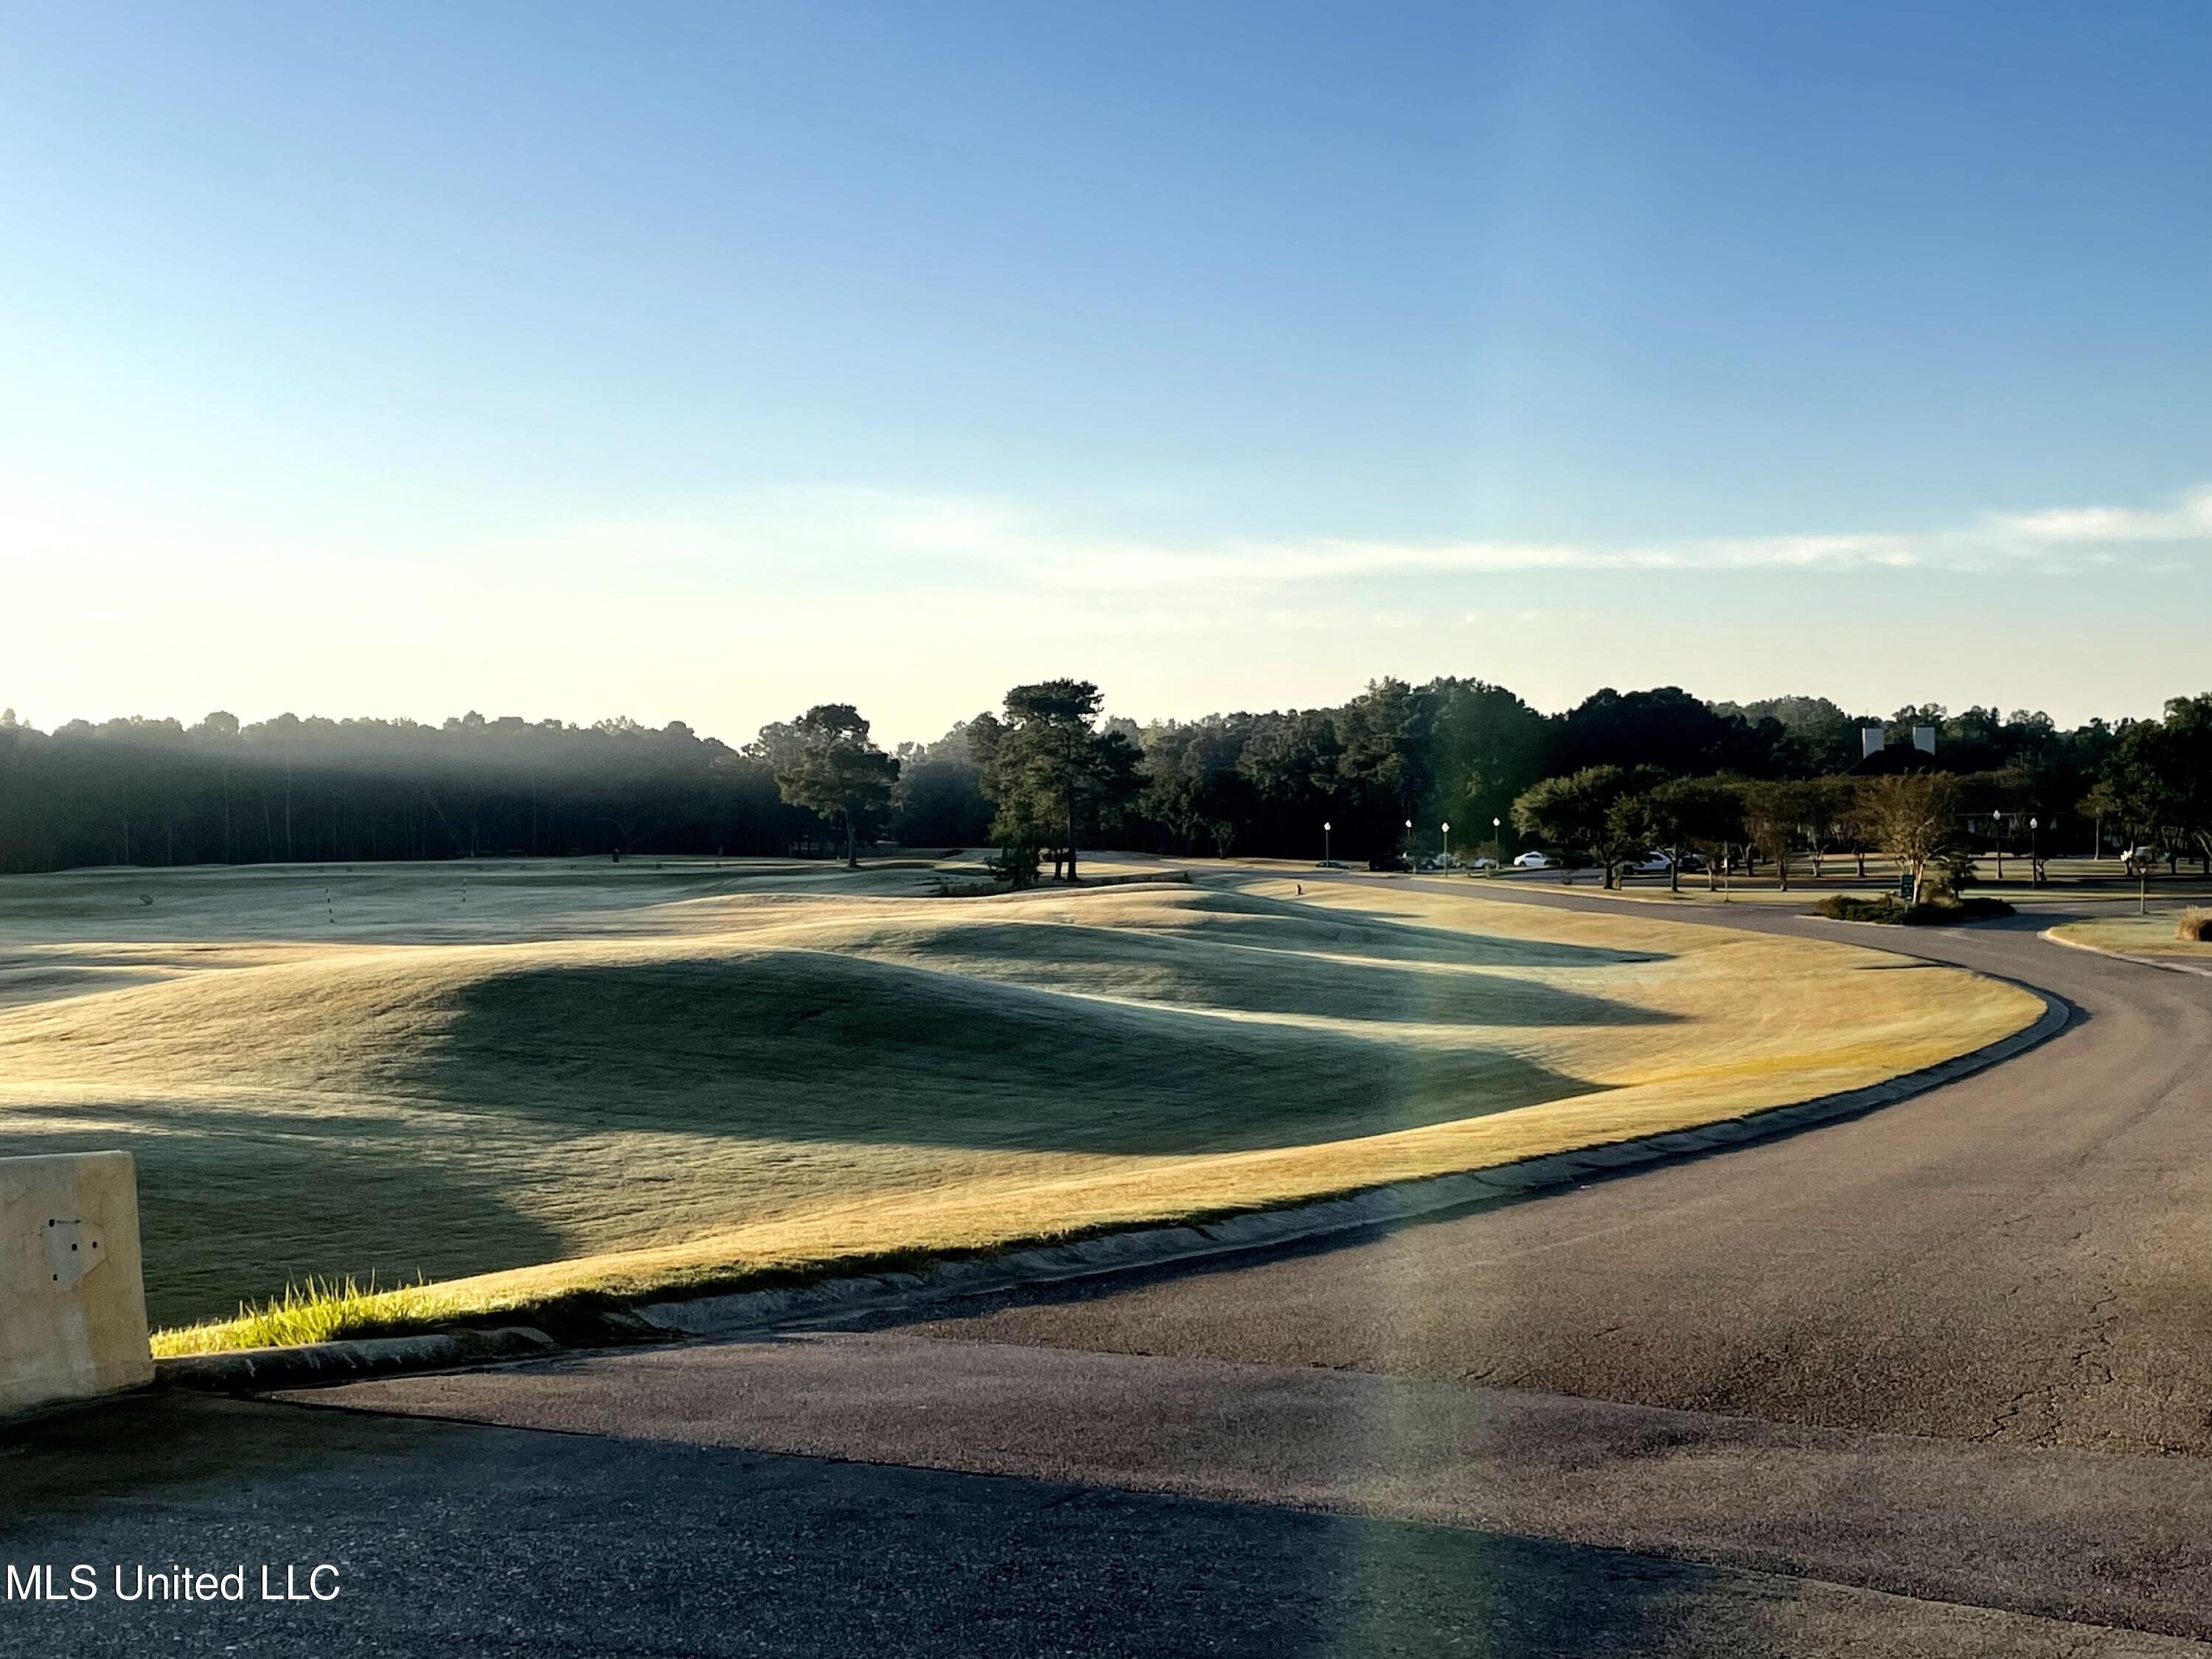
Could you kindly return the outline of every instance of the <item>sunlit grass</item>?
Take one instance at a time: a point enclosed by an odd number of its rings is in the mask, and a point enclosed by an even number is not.
[[[155,907],[206,919],[181,940],[131,946],[162,956],[163,981],[0,1010],[0,1153],[119,1144],[139,1159],[150,1303],[167,1352],[418,1329],[459,1319],[546,1318],[646,1297],[741,1288],[1291,1202],[1696,1124],[1867,1084],[1977,1048],[2033,1020],[2040,1004],[2012,987],[1850,946],[1670,924],[1644,906],[1579,915],[1379,882],[1295,887],[1295,877],[946,900],[764,875],[657,888],[624,866],[628,907],[584,894],[585,872],[535,908],[517,892],[475,906],[459,938],[392,942],[397,917],[458,908],[441,872],[393,872],[392,891],[355,895],[380,921],[318,944],[256,939],[216,896],[157,892]],[[0,894],[0,946],[35,953],[20,892]]]
[[[260,1303],[241,1303],[235,1317],[155,1333],[152,1347],[157,1358],[217,1351],[303,1345],[422,1326],[453,1317],[465,1311],[465,1300],[418,1281],[416,1285],[379,1290],[373,1276],[365,1283],[349,1274],[343,1280],[310,1276],[302,1282],[288,1283],[279,1295]]]

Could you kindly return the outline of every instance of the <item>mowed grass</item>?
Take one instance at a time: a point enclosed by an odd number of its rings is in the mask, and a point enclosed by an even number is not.
[[[2212,943],[2181,939],[2176,932],[2182,911],[2175,907],[2142,915],[2116,916],[2065,924],[2051,930],[2057,937],[2090,947],[2128,955],[2184,958],[2212,958]]]
[[[929,867],[921,861],[840,879],[818,867],[356,868],[349,921],[300,914],[309,872],[17,878],[0,884],[0,974],[45,966],[137,975],[113,990],[77,979],[0,1011],[0,1154],[121,1145],[139,1158],[150,1310],[173,1333],[169,1351],[490,1316],[560,1304],[716,1289],[1287,1202],[1689,1125],[1864,1084],[1977,1048],[2032,1021],[2040,1004],[2015,988],[1856,947],[1673,925],[1647,913],[1569,915],[1365,880],[1319,884],[1303,897],[1273,877],[955,900],[925,897]],[[398,1291],[294,1301],[311,1319],[224,1326],[241,1300],[280,1297],[287,1285],[372,1279]],[[69,912],[41,918],[40,882]]]

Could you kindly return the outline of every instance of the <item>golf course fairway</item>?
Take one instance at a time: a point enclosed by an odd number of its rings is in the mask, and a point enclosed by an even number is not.
[[[2032,1023],[2041,1004],[2017,987],[1851,945],[1508,903],[1379,879],[1308,884],[1256,869],[1096,889],[942,898],[926,860],[846,875],[811,864],[453,865],[96,872],[0,881],[0,1155],[122,1146],[138,1158],[149,1305],[169,1352],[271,1340],[273,1327],[220,1322],[310,1277],[377,1282],[319,1332],[392,1330],[587,1292],[621,1297],[733,1288],[872,1261],[979,1249],[1288,1202],[1690,1126],[1869,1084],[1980,1048]]]

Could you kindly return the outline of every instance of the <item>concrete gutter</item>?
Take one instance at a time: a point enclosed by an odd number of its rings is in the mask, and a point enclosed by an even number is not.
[[[1686,1160],[1864,1114],[1905,1100],[2013,1058],[2056,1035],[2071,1018],[2069,1005],[2034,987],[2021,986],[2043,1001],[2044,1012],[2027,1028],[1975,1052],[1873,1085],[1703,1125],[1467,1172],[1382,1186],[1336,1198],[1195,1224],[1130,1229],[1083,1240],[934,1264],[922,1270],[832,1279],[802,1286],[647,1304],[601,1316],[599,1342],[569,1344],[532,1327],[514,1327],[233,1352],[156,1361],[158,1384],[220,1392],[255,1392],[396,1373],[450,1370],[615,1343],[723,1337],[885,1312],[1041,1285],[1194,1262],[1509,1202],[1664,1163]]]

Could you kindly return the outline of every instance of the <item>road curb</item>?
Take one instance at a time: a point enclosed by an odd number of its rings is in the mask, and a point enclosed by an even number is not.
[[[543,1355],[557,1351],[561,1346],[552,1336],[532,1328],[512,1327],[238,1351],[159,1359],[155,1363],[156,1385],[219,1392],[256,1391]]]
[[[2141,966],[2205,978],[2212,978],[2212,969],[2179,962],[2114,951],[2063,937],[2056,927],[2041,932],[2037,937],[2045,942]]]
[[[2036,987],[2020,985],[2043,1002],[2044,1013],[2022,1030],[1965,1055],[1869,1086],[1716,1121],[1469,1171],[1401,1182],[1280,1209],[1248,1212],[1202,1222],[1125,1230],[1073,1242],[938,1263],[917,1272],[852,1276],[802,1286],[641,1304],[606,1317],[626,1340],[672,1340],[730,1336],[1151,1268],[1169,1267],[1404,1223],[1534,1196],[1659,1164],[1682,1161],[1863,1115],[1900,1102],[2013,1058],[2057,1034],[2072,1017],[2068,1004]],[[157,1361],[156,1384],[214,1392],[244,1393],[541,1357],[602,1344],[568,1344],[536,1328],[513,1327],[211,1354]]]

